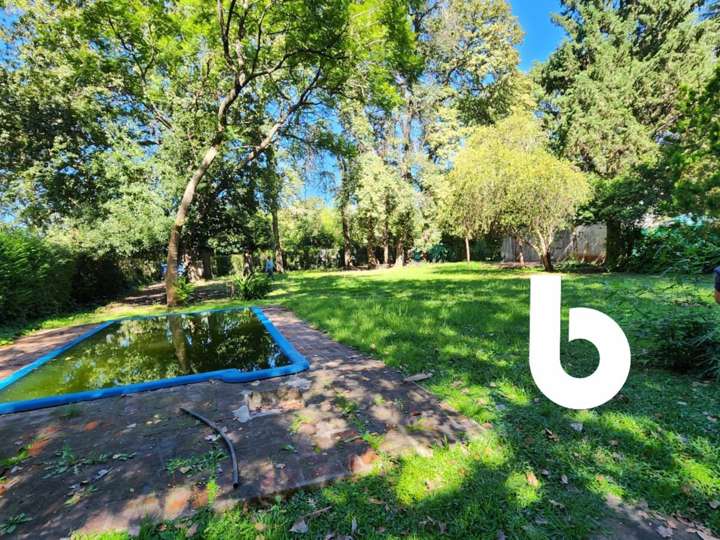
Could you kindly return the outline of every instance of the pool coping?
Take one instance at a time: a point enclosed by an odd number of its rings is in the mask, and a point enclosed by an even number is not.
[[[243,307],[209,309],[184,312],[171,312],[153,315],[133,316],[109,320],[102,323],[63,345],[49,352],[0,381],[0,391],[8,387],[52,360],[64,352],[112,325],[123,321],[152,319],[170,315],[186,315],[235,311],[250,309],[263,325],[281,351],[291,361],[288,365],[248,372],[232,369],[221,370],[99,389],[28,400],[0,403],[0,415],[27,411],[148,391],[214,380],[231,383],[243,383],[295,374],[309,369],[309,362],[282,334],[265,315],[261,308],[255,306]]]

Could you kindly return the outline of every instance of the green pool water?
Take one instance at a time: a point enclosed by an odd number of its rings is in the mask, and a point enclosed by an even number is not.
[[[68,350],[0,392],[0,403],[39,398],[200,373],[229,369],[251,371],[288,365],[290,361],[283,355],[263,325],[249,309],[234,311],[165,316],[147,319],[119,321]]]

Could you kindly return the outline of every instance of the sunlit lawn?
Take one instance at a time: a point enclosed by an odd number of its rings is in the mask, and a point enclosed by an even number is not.
[[[500,270],[488,265],[447,264],[365,273],[297,273],[281,279],[268,303],[281,303],[337,340],[371,353],[407,373],[432,371],[433,377],[423,384],[461,412],[481,423],[492,424],[485,436],[466,447],[436,449],[432,457],[417,457],[396,461],[386,460],[376,475],[353,481],[341,482],[318,491],[297,494],[270,507],[231,511],[219,517],[201,513],[196,533],[212,538],[293,538],[288,531],[296,519],[317,509],[331,508],[308,520],[308,538],[324,538],[327,533],[351,534],[353,519],[357,525],[356,538],[431,538],[443,533],[454,538],[496,537],[501,530],[508,538],[585,537],[595,530],[606,515],[604,499],[611,492],[630,502],[646,501],[652,510],[680,514],[702,522],[720,534],[720,510],[712,510],[709,502],[720,498],[720,426],[712,419],[720,416],[720,392],[718,384],[664,371],[644,369],[636,362],[620,397],[594,411],[574,412],[560,408],[543,397],[534,385],[528,367],[529,271]],[[628,331],[634,354],[645,346],[634,333],[645,314],[667,303],[668,293],[655,295],[671,282],[665,278],[616,275],[574,275],[563,278],[563,308],[589,306],[611,314]],[[597,356],[587,344],[566,345],[564,366],[576,377],[592,373]],[[163,534],[182,537],[189,523],[166,526]],[[686,286],[711,288],[710,277]],[[573,430],[571,423],[582,423],[582,431]],[[147,534],[161,534],[158,528],[148,528]]]

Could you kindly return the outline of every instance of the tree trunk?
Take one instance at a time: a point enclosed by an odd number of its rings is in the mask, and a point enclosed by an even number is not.
[[[370,233],[367,240],[367,244],[368,264],[369,268],[375,268],[379,265],[375,254],[375,248],[374,239],[372,233]]]
[[[347,214],[347,209],[345,204],[343,204],[340,209],[341,213],[343,243],[343,266],[346,270],[352,268],[351,240],[350,239],[350,229]]]
[[[470,241],[469,237],[465,235],[464,241],[465,241],[466,260],[467,264],[471,262]]]
[[[272,228],[274,245],[275,271],[278,273],[284,273],[284,254],[282,248],[280,236],[277,204],[272,206]]]
[[[201,163],[197,168],[186,187],[176,214],[175,220],[172,226],[168,245],[167,268],[165,279],[167,306],[172,307],[179,305],[176,290],[177,270],[180,241],[183,227],[186,221],[189,210],[198,185],[204,176],[217,155],[222,143],[217,139],[207,151]]]
[[[548,249],[541,257],[541,260],[545,271],[550,272],[554,272],[554,266],[553,266],[551,253],[550,253]]]
[[[519,249],[519,251],[518,260],[520,265],[523,266],[525,265],[524,256],[524,244],[523,239],[519,237],[515,239]]]
[[[389,256],[389,225],[387,217],[384,222],[383,233],[383,263],[386,267],[390,265]]]
[[[187,350],[187,343],[184,336],[182,325],[182,319],[178,316],[170,316],[168,319],[168,324],[170,328],[172,341],[175,355],[181,367],[183,375],[190,375],[193,371],[189,362]]]
[[[206,246],[199,249],[202,261],[202,266],[203,270],[202,275],[202,279],[209,280],[213,279],[212,261],[212,257],[213,253],[211,248]]]
[[[621,227],[618,221],[608,220],[606,224],[607,228],[606,245],[606,264],[609,269],[615,268],[618,264],[621,257],[621,250],[622,240]]]
[[[397,243],[396,248],[395,267],[400,267],[404,266],[405,261],[404,244],[401,238]]]

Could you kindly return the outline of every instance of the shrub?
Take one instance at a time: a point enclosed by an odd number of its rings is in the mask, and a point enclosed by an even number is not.
[[[87,254],[78,254],[75,258],[75,272],[73,276],[71,296],[74,301],[80,304],[87,304],[114,298],[129,288],[131,284],[117,260],[110,256],[95,258]]]
[[[694,304],[677,304],[672,311],[650,317],[643,322],[637,333],[648,345],[640,355],[640,360],[648,365],[670,369],[681,372],[692,372],[704,377],[720,378],[720,321],[713,306]]]
[[[195,286],[190,282],[186,276],[180,276],[176,282],[176,297],[179,304],[184,304],[188,301],[195,289]]]
[[[431,262],[435,263],[444,262],[448,259],[448,249],[442,244],[434,244],[428,251],[428,258]]]
[[[71,286],[75,265],[72,255],[65,250],[19,229],[0,229],[0,322],[23,320],[55,313],[67,307],[71,302]]]
[[[247,300],[261,299],[268,295],[271,289],[271,283],[269,278],[262,274],[255,273],[246,277],[236,276],[233,281],[233,294],[238,297]]]
[[[720,226],[713,222],[704,221],[692,222],[685,220],[672,223],[643,231],[641,239],[637,243],[627,265],[627,270],[644,273],[672,272],[685,273],[709,272],[720,263]]]

